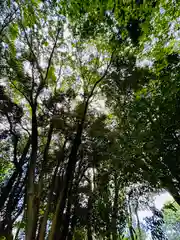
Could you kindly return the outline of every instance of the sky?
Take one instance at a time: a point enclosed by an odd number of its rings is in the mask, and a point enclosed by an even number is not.
[[[161,210],[163,206],[167,201],[172,200],[173,200],[173,197],[167,192],[165,192],[161,194],[155,196],[154,199],[155,205],[157,209]],[[142,220],[146,217],[148,217],[152,216],[152,215],[151,211],[145,210],[141,211],[139,211],[139,218],[142,223],[144,221]]]

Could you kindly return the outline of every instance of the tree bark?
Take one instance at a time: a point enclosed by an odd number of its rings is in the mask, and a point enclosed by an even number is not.
[[[34,199],[36,208],[34,210],[34,221],[33,232],[36,232],[37,224],[38,222],[39,210],[41,198],[41,196],[43,185],[43,178],[47,163],[49,148],[51,141],[53,130],[53,126],[51,122],[50,125],[48,133],[47,140],[44,151],[43,157],[43,161],[41,169],[40,177],[39,178],[39,182],[36,189],[35,190],[35,197]],[[51,203],[51,198],[50,201]]]
[[[88,240],[93,240],[92,233],[92,206],[93,208],[92,202],[92,198],[93,192],[92,194],[93,189],[92,191],[91,181],[89,181],[89,187],[90,191],[88,201],[88,207],[87,222],[87,236]]]
[[[72,193],[70,197],[69,195],[67,206],[67,208],[64,221],[63,227],[60,238],[58,239],[62,240],[66,240],[67,236],[68,236],[69,228],[71,214],[72,202],[72,196],[73,198]]]
[[[74,205],[74,209],[72,214],[72,218],[70,224],[70,229],[68,233],[67,240],[71,240],[73,239],[74,231],[76,224],[77,219],[76,214],[76,210],[79,200],[78,195],[75,194],[74,198],[75,200]]]
[[[51,202],[53,195],[53,193],[55,185],[56,178],[58,170],[60,163],[64,158],[64,150],[66,142],[65,142],[63,147],[61,156],[59,157],[57,165],[52,177],[51,184],[51,185],[48,196],[46,209],[43,217],[42,224],[41,224],[39,236],[39,240],[44,240],[45,238],[46,230],[46,226],[48,218],[48,216],[50,209]]]
[[[130,200],[128,196],[128,202],[129,216],[129,224],[128,222],[129,231],[131,239],[131,240],[135,240],[134,234],[134,230],[132,224],[132,213],[130,204]]]
[[[119,192],[118,179],[117,179],[118,177],[116,172],[115,171],[114,178],[114,190],[115,188],[114,197],[113,207],[112,218],[112,236],[113,240],[117,240],[117,222],[118,206],[118,200]]]
[[[37,205],[35,193],[35,186],[34,182],[35,178],[35,170],[37,158],[38,140],[37,118],[36,114],[36,105],[32,107],[32,144],[31,156],[29,165],[28,170],[28,178],[27,197],[27,211],[26,216],[27,222],[26,231],[26,235],[25,239],[28,240],[36,239],[35,238],[36,233],[35,228],[35,216],[37,209]]]

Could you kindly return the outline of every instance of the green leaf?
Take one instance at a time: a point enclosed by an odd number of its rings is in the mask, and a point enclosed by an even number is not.
[[[43,44],[44,46],[48,46],[49,44],[46,40]]]
[[[52,66],[51,66],[48,73],[48,79],[51,79],[53,83],[54,82],[56,81],[55,68]]]
[[[10,37],[13,39],[11,40],[15,40],[18,36],[19,32],[18,29],[18,25],[15,23],[13,24],[9,27],[9,31]]]

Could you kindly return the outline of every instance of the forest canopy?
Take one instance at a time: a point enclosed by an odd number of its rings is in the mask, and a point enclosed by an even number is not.
[[[148,0],[96,0],[92,1],[62,0],[0,0],[0,205],[0,239],[15,240],[21,239],[32,240],[66,240],[95,239],[120,240],[134,239],[144,240],[151,236],[152,239],[167,239],[171,236],[179,237],[172,227],[172,220],[178,227],[179,215],[171,212],[173,205],[179,212],[180,198],[180,87],[179,65],[180,1]],[[156,195],[164,192],[170,193],[174,200],[173,204],[164,206],[162,210],[157,208],[153,200]],[[153,215],[141,221],[138,213],[144,210],[150,211]]]

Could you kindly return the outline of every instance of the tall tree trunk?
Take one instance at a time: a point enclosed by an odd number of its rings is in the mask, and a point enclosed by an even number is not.
[[[43,240],[45,239],[46,231],[46,226],[47,222],[50,209],[50,207],[52,199],[53,194],[54,186],[56,176],[54,173],[51,186],[48,196],[47,200],[47,204],[43,218],[41,224],[39,231],[40,231],[39,234],[39,240]]]
[[[74,231],[76,223],[76,219],[77,221],[75,213],[72,218],[71,223],[70,231],[68,233],[67,240],[72,240],[73,239]]]
[[[112,217],[112,232],[113,230],[112,234],[113,240],[117,240],[117,222],[118,206],[118,202],[119,190],[118,179],[117,179],[118,177],[116,172],[115,171],[114,178],[114,191],[115,189],[114,196],[113,208]]]
[[[39,183],[37,184],[37,188],[35,190],[35,205],[36,207],[34,211],[34,221],[33,232],[36,232],[37,224],[38,222],[39,210],[41,198],[41,195],[43,187],[43,180],[44,174],[47,164],[48,154],[51,141],[53,130],[53,126],[51,122],[50,125],[48,133],[47,140],[44,151],[43,157],[43,161],[42,165],[39,179]]]
[[[40,238],[40,230],[42,225],[43,217],[42,215],[39,219],[38,224],[38,229],[36,239],[37,240],[41,239]]]
[[[130,202],[130,198],[128,196],[128,203],[129,217],[129,224],[128,222],[129,231],[131,239],[131,240],[135,240],[134,234],[134,230],[132,224],[132,214]]]
[[[65,141],[63,147],[62,152],[58,160],[58,162],[55,170],[52,177],[51,184],[48,196],[46,209],[43,217],[42,223],[40,228],[39,239],[40,240],[44,240],[45,238],[46,230],[46,226],[48,218],[48,216],[50,209],[51,202],[53,195],[54,188],[55,186],[56,178],[60,164],[60,163],[64,158],[64,151],[66,142]]]
[[[30,240],[35,239],[36,232],[35,229],[36,229],[35,222],[35,216],[37,209],[37,205],[35,193],[35,182],[34,184],[35,176],[35,170],[37,158],[38,138],[37,120],[36,113],[36,106],[33,106],[32,109],[32,145],[31,156],[29,165],[28,170],[28,177],[27,196],[27,210],[26,217],[27,221],[26,232],[26,240]]]
[[[73,197],[71,193],[71,196],[69,196],[67,206],[65,217],[63,227],[60,238],[60,240],[66,240],[67,236],[68,236],[69,228],[70,220],[71,216],[72,200]]]
[[[92,193],[93,189],[92,191],[91,181],[89,181],[90,195],[89,193],[88,204],[88,208],[87,223],[87,234],[88,240],[93,240],[92,235]]]
[[[142,235],[141,231],[140,222],[138,214],[138,201],[137,201],[135,209],[135,213],[137,222],[137,226],[139,234],[139,240],[142,240]]]
[[[78,195],[75,194],[74,197],[75,200],[74,205],[74,209],[72,214],[72,218],[70,224],[70,229],[68,233],[67,240],[71,240],[73,239],[74,231],[76,224],[77,219],[76,212],[77,207],[79,200]]]

